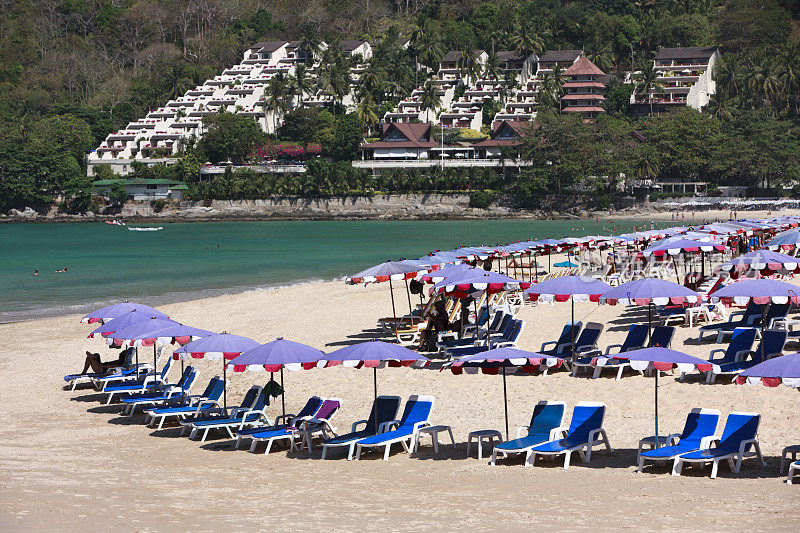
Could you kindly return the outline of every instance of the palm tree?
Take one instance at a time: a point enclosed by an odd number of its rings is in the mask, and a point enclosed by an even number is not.
[[[379,123],[379,120],[373,100],[369,93],[366,93],[357,106],[356,112],[362,124],[364,134],[368,135],[372,131],[373,127]]]
[[[726,91],[719,91],[712,95],[711,95],[709,103],[705,109],[706,111],[719,120],[724,121],[728,121],[732,120],[737,111],[736,98],[731,98]]]
[[[286,77],[283,72],[278,72],[269,81],[259,102],[265,114],[270,112],[273,113],[274,129],[277,130],[280,118],[291,108],[292,100],[292,95],[288,86]]]
[[[316,35],[310,27],[304,33],[297,46],[296,50],[301,51],[306,53],[305,62],[307,66],[313,63],[315,58],[319,56],[322,50],[323,43]]]
[[[780,61],[779,74],[782,92],[786,98],[787,111],[796,116],[800,115],[800,41],[796,41],[785,49]]]
[[[350,82],[349,69],[345,64],[345,60],[338,45],[332,44],[324,53],[318,69],[318,79],[317,88],[320,93],[329,95],[332,100],[332,110],[335,114],[336,103],[344,97],[350,90]]]
[[[613,55],[611,47],[607,41],[601,40],[596,36],[592,44],[588,49],[586,54],[587,58],[595,64],[601,70],[608,73],[613,67]]]
[[[292,80],[292,91],[297,97],[297,101],[298,105],[302,103],[304,96],[311,93],[314,87],[312,82],[308,75],[308,68],[304,63],[300,63],[295,66],[295,74]]]
[[[419,54],[418,59],[420,63],[432,69],[436,69],[444,56],[441,40],[438,33],[434,30],[433,23],[429,21],[424,24],[424,29],[419,42],[414,45]]]
[[[663,88],[657,81],[659,74],[655,68],[653,63],[648,62],[636,76],[637,83],[635,91],[636,90],[644,94],[648,95],[650,102],[650,114],[653,115],[653,93],[663,90]]]
[[[736,55],[732,53],[724,54],[715,64],[712,75],[715,82],[721,86],[721,90],[726,91],[728,96],[733,97],[739,96],[742,90],[743,76],[740,64]]]
[[[466,47],[460,54],[457,60],[457,65],[461,78],[473,78],[480,74],[480,63],[476,51],[470,47]]]
[[[637,176],[643,179],[647,179],[655,177],[660,173],[660,163],[657,152],[651,147],[645,147],[640,155],[636,163],[636,172]]]
[[[429,112],[438,109],[441,105],[441,99],[438,93],[438,86],[429,78],[422,87],[420,96],[421,106],[422,110],[426,112],[426,121],[430,122]]]
[[[501,102],[503,105],[512,94],[519,86],[519,81],[515,71],[509,70],[504,72],[503,77],[499,85],[499,94]]]
[[[558,92],[560,87],[556,81],[553,73],[546,72],[543,77],[537,95],[537,101],[540,109],[548,109],[552,111],[559,111],[560,103]]]
[[[756,99],[759,107],[763,106],[770,110],[770,114],[774,115],[774,104],[780,95],[780,86],[779,79],[771,65],[765,61],[754,69],[753,73],[750,79],[750,88],[751,92]]]
[[[484,76],[488,77],[495,81],[498,81],[503,71],[502,67],[501,67],[499,58],[496,52],[493,50],[487,54],[487,58],[484,67]]]
[[[382,66],[372,61],[370,61],[359,80],[359,91],[362,98],[367,94],[374,96],[385,93],[388,75]]]
[[[531,22],[525,21],[519,21],[509,43],[513,46],[516,53],[526,58],[533,53],[541,54],[544,49],[544,42],[540,34],[536,32]]]

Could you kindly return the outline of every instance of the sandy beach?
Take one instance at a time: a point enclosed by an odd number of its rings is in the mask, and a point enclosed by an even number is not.
[[[695,376],[683,384],[668,376],[660,382],[661,431],[679,433],[688,410],[700,406],[720,409],[724,418],[732,410],[761,412],[763,416],[759,437],[768,465],[765,470],[754,460],[745,461],[740,474],[733,474],[724,463],[716,480],[709,479],[709,469],[686,468],[682,477],[671,477],[665,467],[634,473],[637,440],[653,433],[653,380],[633,374],[615,382],[611,374],[599,379],[574,378],[561,371],[547,376],[509,376],[508,385],[511,428],[527,423],[537,400],[566,400],[569,410],[582,399],[607,403],[606,428],[615,452],[597,451],[588,465],[575,458],[567,471],[559,459],[524,468],[519,458],[495,466],[465,455],[467,432],[477,429],[503,429],[501,376],[452,374],[435,368],[379,370],[378,393],[401,395],[430,394],[436,397],[432,421],[453,426],[457,447],[443,446],[437,456],[425,438],[417,456],[395,451],[386,463],[374,452],[357,461],[319,460],[320,452],[290,454],[279,448],[268,456],[233,450],[232,441],[216,437],[203,444],[180,437],[176,427],[155,430],[141,425],[141,418],[120,418],[118,405],[103,406],[93,389],[63,391],[62,375],[80,370],[87,348],[110,360],[113,354],[100,341],[85,338],[91,327],[72,315],[0,325],[0,367],[5,377],[0,392],[0,529],[8,531],[37,530],[81,530],[134,531],[302,528],[313,530],[354,531],[366,528],[395,531],[448,530],[529,530],[533,528],[639,530],[791,530],[799,527],[797,485],[787,486],[777,470],[782,447],[800,442],[797,389],[701,384]],[[372,337],[376,318],[391,314],[386,283],[366,287],[327,282],[173,304],[161,308],[176,320],[198,327],[241,334],[265,342],[280,336],[329,350],[348,342]],[[368,414],[372,393],[372,372],[338,367],[285,373],[287,411],[296,411],[310,395],[342,398],[344,404],[333,425],[344,431]],[[519,347],[535,350],[556,336],[569,316],[569,304],[525,306],[518,315],[528,322]],[[622,341],[629,324],[646,319],[644,311],[581,302],[575,306],[577,320],[606,323],[600,346]],[[679,327],[672,347],[704,358],[718,344],[696,342],[697,328]],[[235,404],[252,384],[264,384],[270,377],[266,372],[230,373],[229,402]],[[198,360],[198,393],[212,376],[221,372],[220,361]],[[281,413],[279,400],[269,408],[272,416]]]

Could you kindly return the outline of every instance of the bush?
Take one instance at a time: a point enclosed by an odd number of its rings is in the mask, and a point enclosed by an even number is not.
[[[164,199],[160,199],[156,200],[152,200],[150,204],[153,209],[156,213],[158,213],[162,211],[166,205],[166,200]]]
[[[490,191],[478,190],[474,191],[470,194],[469,207],[475,208],[484,209],[488,208],[496,199],[496,194]]]

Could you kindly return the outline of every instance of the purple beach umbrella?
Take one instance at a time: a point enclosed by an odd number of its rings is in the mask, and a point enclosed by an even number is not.
[[[127,341],[134,342],[141,334],[149,334],[155,331],[180,324],[174,320],[150,317],[150,319],[139,321],[126,327],[115,331],[106,336],[106,340],[109,346],[121,346]],[[153,341],[153,371],[157,373],[157,342]],[[157,383],[153,381],[154,387]],[[136,351],[138,357],[138,347]]]
[[[206,357],[212,360],[222,360],[223,372],[223,407],[227,410],[227,367],[226,360],[234,359],[242,353],[260,345],[256,340],[224,332],[220,334],[213,334],[184,345],[173,352],[173,357],[183,360],[191,358],[202,358]]]
[[[720,268],[725,271],[745,272],[749,270],[762,271],[778,271],[784,269],[790,271],[797,271],[800,266],[800,259],[787,255],[768,250],[761,249],[753,251],[742,255],[721,265]]]
[[[135,310],[136,311],[130,311],[115,318],[103,323],[90,333],[87,338],[92,338],[107,337],[117,331],[121,330],[139,322],[156,318],[164,320],[171,320],[163,317],[159,317],[148,312]]]
[[[712,366],[708,361],[677,351],[661,347],[651,347],[626,352],[622,355],[630,362],[631,368],[643,372],[650,369],[654,374],[654,394],[655,442],[656,447],[660,447],[659,439],[658,402],[658,384],[660,372],[677,368],[682,372],[688,372],[697,370],[710,371]]]
[[[503,377],[503,392],[506,439],[509,440],[509,430],[507,400],[506,368],[520,369],[524,372],[531,372],[544,363],[548,367],[558,367],[565,361],[561,358],[554,357],[510,347],[501,347],[465,356],[444,364],[440,370],[450,369],[453,374],[472,373],[480,369],[483,374],[496,374],[501,373]]]
[[[110,305],[89,313],[82,317],[81,323],[103,323],[107,322],[132,311],[140,311],[148,313],[151,316],[156,316],[159,318],[169,318],[165,314],[150,306],[133,302],[126,301],[119,303]]]
[[[255,347],[244,352],[229,363],[235,372],[241,372],[247,369],[258,372],[262,367],[272,373],[280,371],[281,381],[281,386],[283,390],[283,369],[292,370],[309,369],[317,367],[319,361],[326,355],[323,351],[301,343],[287,340],[280,337],[275,340]],[[285,416],[285,393],[282,397],[282,411]]]
[[[745,383],[754,385],[760,382],[769,387],[776,387],[782,383],[789,387],[800,388],[800,353],[794,353],[767,360],[741,372],[736,378],[736,383],[741,385]]]

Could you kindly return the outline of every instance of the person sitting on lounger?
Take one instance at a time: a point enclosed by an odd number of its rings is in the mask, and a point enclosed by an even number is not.
[[[111,373],[111,369],[126,365],[127,358],[127,350],[123,350],[120,354],[118,359],[106,362],[101,361],[99,353],[92,353],[88,351],[86,353],[85,365],[80,375],[85,375],[90,367],[98,376],[104,376]]]
[[[448,331],[453,331],[453,326],[457,326],[461,323],[459,321],[451,326],[444,300],[439,300],[434,305],[434,312],[429,315],[429,320],[427,328],[422,332],[420,346],[423,350],[430,351],[435,351],[435,345],[438,338],[438,334]]]

